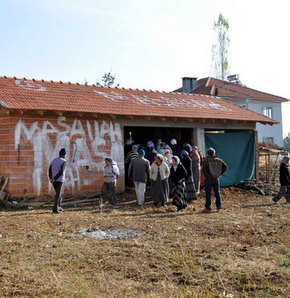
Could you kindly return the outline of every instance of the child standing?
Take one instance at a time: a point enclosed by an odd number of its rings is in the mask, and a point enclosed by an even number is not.
[[[104,183],[102,189],[102,195],[106,202],[104,203],[107,205],[111,203],[114,207],[116,204],[117,199],[116,196],[116,181],[120,173],[117,164],[110,158],[105,158],[104,177]]]

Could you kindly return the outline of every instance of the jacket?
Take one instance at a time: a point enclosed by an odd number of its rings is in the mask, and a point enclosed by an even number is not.
[[[213,178],[210,172],[210,164],[219,163],[221,166],[221,171],[220,176],[223,175],[223,174],[228,168],[227,164],[221,159],[215,156],[208,156],[203,160],[202,165],[202,170],[206,179],[216,179],[218,178]]]
[[[130,178],[135,182],[139,182],[146,183],[150,173],[150,164],[148,160],[143,157],[138,156],[138,157],[132,159],[130,165],[129,164],[128,174],[129,178]]]
[[[55,181],[59,182],[63,182],[65,181],[66,167],[66,160],[61,157],[56,157],[52,162],[49,168],[49,177],[50,179],[54,178]]]
[[[168,165],[164,162],[163,161],[159,167],[160,176],[161,180],[164,180],[169,177],[170,171]],[[157,166],[156,162],[153,162],[151,166],[150,173],[150,179],[153,179],[151,180],[156,181],[158,177],[158,164]]]
[[[193,175],[192,170],[192,159],[188,156],[186,156],[181,159],[182,163],[182,164],[184,167],[187,173],[187,178],[190,177],[194,176]]]
[[[288,169],[287,165],[283,162],[281,162],[280,167],[280,183],[282,186],[286,186],[290,185],[289,169]]]
[[[104,168],[104,182],[107,183],[115,182],[117,178],[120,174],[119,169],[116,163],[116,162],[113,161],[112,165],[108,167],[106,165]]]
[[[180,163],[179,163],[176,169],[176,171],[174,171],[174,167],[172,166],[170,170],[170,178],[173,184],[178,184],[180,180],[185,179],[188,175],[186,170],[182,164]]]

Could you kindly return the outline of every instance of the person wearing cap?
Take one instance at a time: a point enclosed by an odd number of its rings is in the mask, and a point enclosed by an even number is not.
[[[138,144],[137,146],[136,144],[132,146],[132,150],[126,155],[125,162],[125,170],[126,174],[125,179],[125,184],[130,187],[132,187],[134,186],[133,182],[129,179],[128,170],[129,167],[132,159],[138,157]]]
[[[137,199],[138,206],[142,206],[144,204],[146,187],[147,180],[149,176],[150,172],[150,164],[148,160],[144,158],[145,154],[145,151],[141,148],[138,152],[138,157],[132,159],[130,164],[129,166],[128,175],[131,180],[134,181],[135,188]]]
[[[116,181],[118,177],[120,174],[119,169],[116,162],[114,161],[110,158],[105,158],[104,177],[104,183],[102,187],[102,195],[105,200],[105,205],[109,205],[110,203],[114,206],[115,206],[117,201],[116,192]]]
[[[202,211],[205,213],[210,213],[211,211],[211,189],[213,188],[216,199],[216,203],[217,211],[221,211],[221,204],[220,187],[219,178],[228,168],[227,164],[221,159],[216,156],[215,155],[215,149],[211,148],[210,147],[207,151],[207,156],[204,160],[202,164],[202,168],[205,178],[205,184],[206,200],[205,209]]]
[[[49,178],[51,183],[52,183],[56,193],[53,208],[53,213],[59,213],[63,210],[61,206],[60,207],[61,201],[61,192],[64,181],[65,183],[66,165],[66,152],[65,148],[62,148],[59,152],[59,157],[54,158],[49,168]]]

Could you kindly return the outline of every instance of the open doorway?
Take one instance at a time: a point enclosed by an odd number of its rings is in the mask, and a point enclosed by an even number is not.
[[[176,139],[180,145],[186,143],[194,144],[193,135],[193,128],[183,128],[161,127],[144,127],[128,126],[124,126],[124,134],[125,140],[124,144],[126,144],[126,141],[132,140],[133,144],[145,145],[150,140],[156,144],[157,140],[160,139],[168,145],[172,139]],[[125,145],[125,150],[124,151],[126,155],[131,149],[131,146]],[[127,142],[129,145],[131,142]]]

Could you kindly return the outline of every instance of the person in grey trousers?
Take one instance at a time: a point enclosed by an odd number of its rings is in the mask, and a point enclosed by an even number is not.
[[[145,151],[141,148],[138,152],[138,157],[132,159],[128,170],[128,174],[129,178],[133,180],[134,182],[137,199],[138,205],[141,206],[144,204],[146,187],[147,180],[149,176],[150,170],[150,162],[146,159],[144,158],[145,154]]]
[[[61,192],[62,186],[65,180],[66,166],[66,159],[65,161],[66,156],[66,152],[65,148],[62,148],[59,153],[59,157],[55,158],[52,162],[49,168],[49,178],[51,183],[52,183],[56,193],[54,203],[53,209],[53,213],[59,213],[63,210],[61,206],[60,207],[61,201]]]

